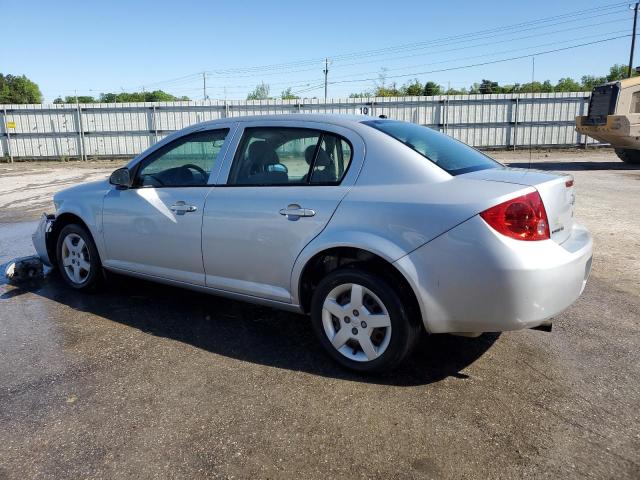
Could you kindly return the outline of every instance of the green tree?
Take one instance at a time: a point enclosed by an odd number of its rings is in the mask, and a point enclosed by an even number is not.
[[[301,98],[299,96],[295,95],[292,91],[291,87],[288,87],[288,88],[282,91],[281,94],[281,99],[286,100],[297,99]]]
[[[595,87],[607,82],[606,77],[598,77],[591,75],[586,75],[581,77],[581,81],[583,88],[583,90],[587,91],[591,91]]]
[[[546,81],[542,82],[541,88],[542,92],[546,93],[550,93],[554,91],[554,87],[551,83],[550,80],[544,80]]]
[[[150,92],[144,92],[144,101],[149,102],[164,102],[180,100],[177,97],[161,90],[157,90]]]
[[[147,91],[139,92],[101,93],[98,102],[107,103],[143,102],[160,102],[183,101],[187,101],[190,99],[185,96],[177,97],[161,90],[155,90],[157,91],[145,92]],[[70,99],[74,97],[66,97]]]
[[[489,80],[483,79],[481,83],[478,88],[478,92],[481,94],[487,94],[500,93],[500,88],[498,82],[494,82]]]
[[[554,92],[578,92],[583,90],[583,86],[579,82],[569,77],[559,79],[557,83],[554,87]]]
[[[414,79],[414,80],[404,85],[401,89],[403,96],[419,96],[423,94],[424,87],[418,79]]]
[[[606,78],[607,81],[616,81],[624,79],[628,77],[628,65],[616,64],[610,67],[609,73]],[[639,74],[632,68],[631,72],[631,76],[634,77]]]
[[[520,84],[516,83],[514,84],[508,84],[500,86],[499,89],[500,91],[497,93],[502,93],[506,94],[511,93],[517,93],[520,87]]]
[[[42,103],[42,95],[38,85],[23,75],[19,76],[9,74],[5,75],[0,73],[0,103],[11,104],[9,103],[17,104]]]
[[[373,93],[369,91],[362,91],[364,92],[355,93],[351,93],[349,94],[349,98],[369,98],[373,96]]]
[[[393,85],[389,87],[377,87],[374,92],[373,96],[378,97],[391,97],[402,96],[402,92],[397,88],[396,88],[395,84],[391,84]]]
[[[400,96],[402,95],[401,91],[397,88],[395,83],[393,83],[388,87],[386,82],[387,72],[388,68],[382,68],[378,76],[378,80],[375,84],[373,95],[377,97],[387,97]]]
[[[470,93],[467,89],[463,87],[463,88],[460,89],[450,88],[445,91],[444,94],[449,95],[466,95]]]
[[[519,93],[549,93],[554,91],[554,87],[548,79],[543,82],[536,81],[528,83],[521,84],[516,92]]]
[[[99,99],[100,97],[100,102],[105,103],[116,103],[117,101],[117,94],[113,93],[101,93]]]
[[[247,95],[247,100],[264,100],[269,99],[270,88],[268,84],[261,82],[254,90]]]
[[[76,103],[76,96],[67,96],[64,98],[58,97],[52,102],[55,104]],[[98,101],[92,96],[83,96],[81,95],[77,97],[77,103],[94,103]]]
[[[442,94],[442,89],[440,85],[432,81],[429,81],[425,83],[422,94],[425,96],[433,96]]]

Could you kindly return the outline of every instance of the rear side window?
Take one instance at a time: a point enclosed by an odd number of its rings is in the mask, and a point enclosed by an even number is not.
[[[314,158],[312,162],[313,168],[310,178],[310,184],[334,184],[340,181],[344,175],[350,163],[352,155],[351,147],[347,141],[340,137],[330,134],[324,133],[317,149],[313,152]]]
[[[246,128],[235,157],[227,185],[277,186],[290,185],[334,185],[340,182],[350,163],[352,155],[351,147],[347,141],[336,135],[312,129],[281,127]]]
[[[477,150],[455,139],[429,128],[415,124],[388,120],[375,120],[362,122],[389,135],[408,147],[422,155],[427,159],[452,175],[457,175],[479,170],[503,167],[500,163],[483,154]]]

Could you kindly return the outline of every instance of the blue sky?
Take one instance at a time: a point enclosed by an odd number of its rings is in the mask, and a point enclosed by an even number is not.
[[[329,97],[345,96],[351,92],[371,90],[382,68],[387,68],[387,82],[402,84],[414,77],[458,88],[486,78],[502,83],[527,82],[531,77],[531,58],[526,58],[500,63],[436,72],[435,71],[520,56],[630,34],[633,16],[626,3],[613,0],[460,1],[333,1],[312,2],[294,1],[124,1],[94,2],[0,0],[0,14],[3,19],[0,46],[0,73],[25,74],[40,85],[46,101],[73,93],[96,95],[102,92],[162,89],[174,94],[202,99],[202,79],[198,72],[207,71],[208,97],[219,98],[243,98],[260,81],[270,84],[272,96],[290,86],[302,96],[323,96],[323,57],[333,58],[329,74],[330,88]],[[555,80],[567,76],[578,78],[586,74],[604,74],[612,63],[628,63],[630,36],[585,47],[536,56],[535,78]],[[549,19],[535,24],[515,25],[541,19]],[[480,35],[476,32],[500,28]]]

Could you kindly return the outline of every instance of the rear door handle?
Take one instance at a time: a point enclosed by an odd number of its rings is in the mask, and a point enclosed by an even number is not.
[[[179,215],[184,215],[185,213],[194,212],[197,210],[197,207],[193,205],[187,205],[186,202],[182,201],[178,201],[169,208],[174,212]]]
[[[314,210],[300,207],[300,205],[295,204],[291,204],[286,208],[279,210],[280,214],[286,217],[290,220],[296,220],[301,217],[313,217],[316,213]]]

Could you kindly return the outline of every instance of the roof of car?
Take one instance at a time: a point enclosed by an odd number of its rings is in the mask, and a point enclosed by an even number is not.
[[[280,114],[256,115],[232,117],[223,118],[206,122],[203,124],[214,124],[231,121],[244,122],[260,120],[269,121],[277,120],[290,121],[305,121],[326,123],[347,126],[356,123],[360,123],[367,120],[372,120],[376,118],[374,117],[363,115],[324,114],[316,114],[295,113],[291,114]]]

